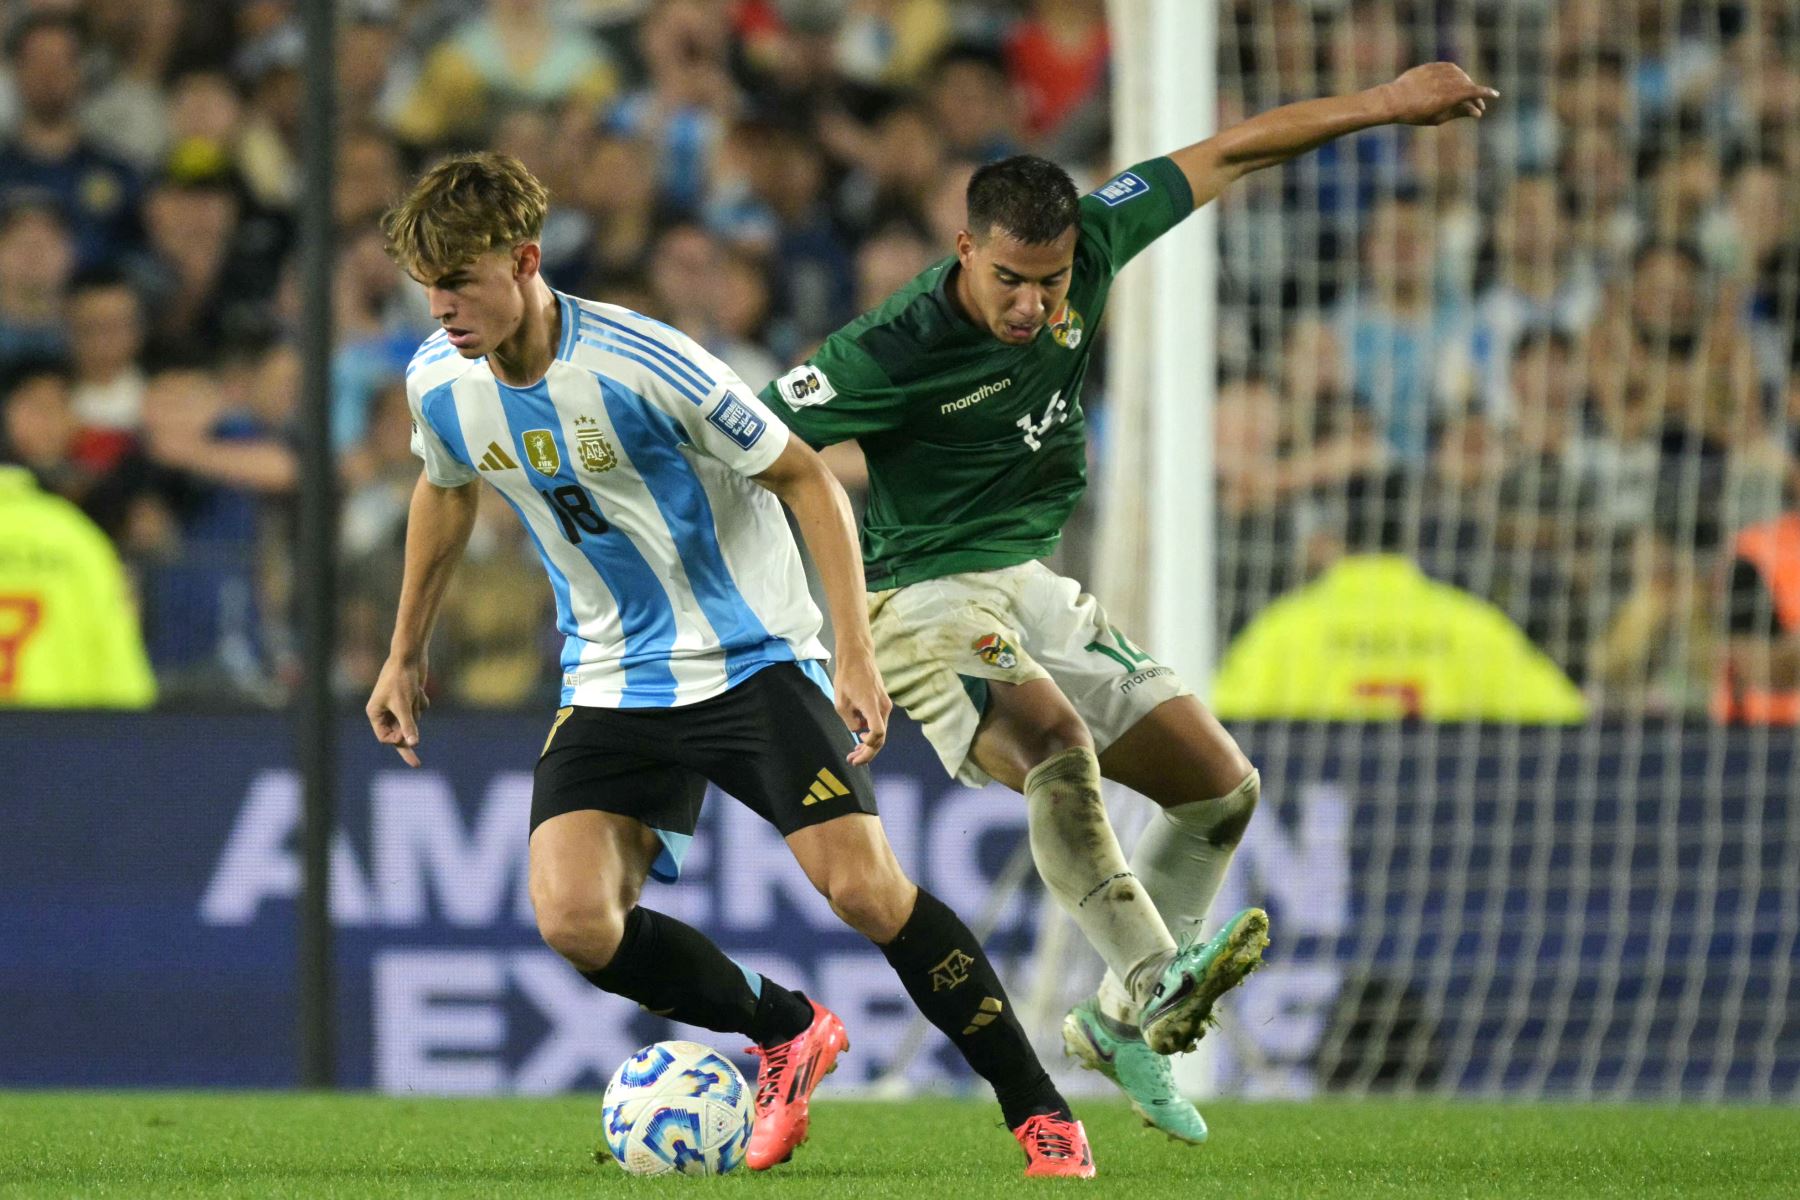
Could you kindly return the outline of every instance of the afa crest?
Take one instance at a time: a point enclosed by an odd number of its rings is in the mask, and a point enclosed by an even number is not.
[[[1081,314],[1066,300],[1049,322],[1049,328],[1052,338],[1058,345],[1070,350],[1078,348],[1083,338],[1084,330],[1084,321]]]
[[[590,473],[601,473],[617,466],[617,455],[594,418],[583,415],[575,418],[574,423],[577,455],[584,470]]]
[[[554,476],[561,467],[560,455],[552,432],[547,429],[535,429],[524,432],[521,438],[529,464],[542,475]]]
[[[968,967],[974,964],[975,960],[957,947],[951,951],[943,960],[931,968],[933,988],[934,993],[941,990],[952,990],[969,980]]]
[[[981,637],[973,643],[972,648],[980,659],[991,666],[1008,671],[1017,665],[1017,658],[1014,650],[1006,640],[997,634],[989,634]]]

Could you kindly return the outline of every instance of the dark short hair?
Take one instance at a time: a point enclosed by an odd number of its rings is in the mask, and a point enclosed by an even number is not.
[[[1080,202],[1074,183],[1066,171],[1053,162],[1031,155],[1018,155],[983,165],[971,176],[967,191],[967,213],[970,233],[981,236],[997,228],[1026,244],[1041,245],[1055,241],[1077,222]]]
[[[971,41],[961,41],[953,43],[940,52],[932,62],[929,73],[931,79],[938,79],[950,69],[960,66],[973,66],[995,76],[1005,77],[1006,71],[1006,61],[1000,51],[992,47]]]
[[[1558,76],[1566,77],[1596,71],[1614,75],[1625,75],[1627,68],[1626,54],[1617,46],[1603,45],[1568,48],[1558,56],[1554,69]]]
[[[1704,257],[1697,243],[1689,239],[1650,238],[1639,245],[1631,257],[1631,268],[1635,273],[1649,258],[1662,253],[1669,253],[1681,258],[1693,271],[1704,272],[1706,268]]]
[[[1424,206],[1427,202],[1427,196],[1424,188],[1414,181],[1407,180],[1400,182],[1392,188],[1384,199],[1389,205],[1406,206]]]
[[[135,284],[131,276],[117,265],[108,263],[85,268],[79,271],[70,279],[67,290],[70,294],[85,291],[120,288],[135,289]]]
[[[1514,344],[1511,357],[1514,361],[1542,349],[1547,349],[1569,355],[1575,351],[1575,341],[1571,334],[1557,326],[1545,324],[1530,326],[1522,333]]]
[[[67,232],[70,224],[68,216],[59,200],[50,193],[33,188],[18,190],[0,200],[0,236],[9,231],[17,222],[34,217],[43,217]]]
[[[0,390],[7,398],[24,387],[39,380],[51,380],[67,390],[74,386],[75,376],[71,363],[65,358],[57,356],[34,356],[9,368],[0,380]]]
[[[1418,483],[1402,469],[1396,468],[1384,472],[1356,476],[1346,482],[1343,493],[1344,543],[1347,552],[1355,554],[1385,553],[1390,554],[1406,553],[1416,542],[1419,536],[1421,494]]]
[[[16,62],[23,50],[25,43],[36,33],[47,30],[60,30],[66,32],[76,43],[78,50],[85,46],[85,32],[80,22],[72,16],[51,12],[32,12],[17,20],[7,31],[5,47],[7,59]]]

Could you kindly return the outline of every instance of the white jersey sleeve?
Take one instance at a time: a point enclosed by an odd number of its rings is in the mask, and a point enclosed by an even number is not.
[[[605,310],[591,318],[606,321],[608,337],[633,339],[626,347],[636,353],[641,342],[654,342],[661,350],[646,356],[656,365],[645,396],[683,428],[689,444],[744,476],[755,476],[771,466],[787,445],[789,429],[726,364],[684,333],[631,311],[609,306],[594,306]]]
[[[426,475],[430,482],[439,487],[460,487],[477,480],[480,476],[474,467],[458,459],[447,445],[443,437],[432,425],[426,403],[427,398],[437,401],[437,395],[421,393],[418,376],[407,380],[407,397],[412,420],[411,439],[411,452],[423,461]],[[441,403],[451,404],[447,385],[443,385]]]
[[[746,476],[755,476],[773,464],[785,448],[790,435],[786,425],[727,367],[716,389],[699,409],[689,406],[684,424],[697,447]]]

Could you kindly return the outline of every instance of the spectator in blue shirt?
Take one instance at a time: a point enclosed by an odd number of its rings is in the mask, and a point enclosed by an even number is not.
[[[89,142],[82,133],[78,115],[81,100],[83,36],[79,24],[68,18],[40,13],[26,18],[12,33],[6,45],[21,110],[16,134],[0,151],[0,203],[22,193],[50,199],[62,213],[73,234],[78,267],[84,269],[115,262],[140,241],[139,212],[142,185],[130,166]]]
[[[648,142],[656,148],[659,191],[664,203],[685,214],[697,212],[704,198],[709,166],[727,121],[741,101],[728,67],[728,27],[713,19],[706,6],[687,0],[670,0],[647,14],[639,30],[639,49],[645,66],[646,85],[627,94],[612,109],[607,120],[607,131]]]
[[[45,202],[20,202],[0,214],[0,380],[17,370],[21,365],[65,357],[68,350],[68,329],[65,319],[65,293],[73,266],[73,251],[67,230],[55,208]]]
[[[1467,306],[1457,296],[1441,294],[1435,283],[1433,224],[1418,196],[1402,191],[1372,209],[1362,240],[1363,271],[1355,290],[1340,300],[1335,313],[1337,332],[1350,357],[1355,401],[1369,412],[1389,444],[1403,460],[1422,465],[1428,454],[1432,428],[1468,398],[1472,379],[1465,352],[1469,342]]]
[[[249,395],[233,399],[215,378],[203,371],[175,368],[152,377],[145,398],[146,451],[159,473],[159,489],[174,516],[174,544],[143,570],[146,643],[159,676],[176,694],[222,690],[264,696],[280,638],[271,634],[271,612],[279,610],[279,597],[270,597],[263,544],[297,483],[298,463],[288,440],[299,364],[291,347],[236,347]]]

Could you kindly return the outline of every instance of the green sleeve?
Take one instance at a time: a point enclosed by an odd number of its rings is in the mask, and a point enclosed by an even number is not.
[[[841,331],[830,337],[810,359],[766,386],[760,394],[766,405],[794,432],[815,449],[897,428],[903,423],[905,409],[904,396],[854,340]]]
[[[1157,238],[1174,227],[1194,210],[1192,193],[1184,173],[1167,157],[1159,157],[1133,166],[1080,200],[1080,237],[1096,246],[1115,273]]]

